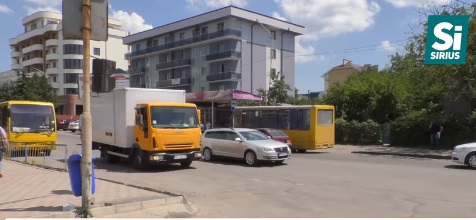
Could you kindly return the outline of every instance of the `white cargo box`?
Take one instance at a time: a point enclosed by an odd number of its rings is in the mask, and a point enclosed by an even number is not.
[[[132,147],[134,142],[135,108],[137,104],[145,102],[173,102],[186,103],[186,90],[148,89],[142,88],[118,88],[109,93],[92,94],[91,101],[92,131],[92,141],[95,142],[112,145],[119,147],[128,148]]]

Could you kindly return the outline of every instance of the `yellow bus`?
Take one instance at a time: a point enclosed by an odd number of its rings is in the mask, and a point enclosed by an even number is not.
[[[233,113],[233,119],[232,121],[233,127],[254,128],[268,128],[280,130],[289,136],[292,143],[291,147],[293,151],[303,153],[310,150],[333,148],[335,143],[335,110],[334,106],[328,105],[303,105],[301,106],[250,106],[236,107]]]
[[[56,116],[54,106],[54,104],[49,102],[29,101],[6,101],[0,103],[0,126],[6,131],[8,139],[10,143],[9,151],[24,151],[28,145],[28,151],[41,153],[48,156],[50,155],[51,151],[56,149],[57,137]]]

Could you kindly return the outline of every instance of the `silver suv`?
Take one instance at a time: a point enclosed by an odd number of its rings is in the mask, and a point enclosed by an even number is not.
[[[207,161],[212,160],[213,156],[229,157],[236,158],[244,158],[247,164],[254,167],[260,161],[273,161],[280,164],[291,157],[291,150],[286,143],[273,140],[259,131],[254,129],[240,128],[220,128],[218,129],[209,129],[204,132],[201,141],[201,146],[203,155],[203,159]]]

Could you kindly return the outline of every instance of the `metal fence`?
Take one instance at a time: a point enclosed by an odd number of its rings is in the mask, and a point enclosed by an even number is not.
[[[14,161],[20,162],[43,167],[50,168],[67,171],[68,170],[67,163],[67,158],[71,152],[68,152],[67,145],[61,144],[30,143],[11,143],[6,147],[6,151],[4,155],[4,159]]]

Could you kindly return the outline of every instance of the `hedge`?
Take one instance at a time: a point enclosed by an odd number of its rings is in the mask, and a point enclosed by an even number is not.
[[[381,144],[381,126],[377,123],[371,120],[368,120],[364,122],[351,121],[349,122],[340,118],[336,120],[336,125],[335,140],[337,144],[342,144],[365,145],[370,145]]]
[[[424,145],[426,146],[431,144],[430,137],[429,126],[431,122],[431,119],[437,119],[443,127],[440,141],[442,147],[451,148],[459,144],[462,144],[470,142],[476,142],[476,114],[466,118],[458,117],[449,117],[441,118],[443,117],[429,115],[422,111],[420,112],[415,112],[403,117],[397,119],[390,125],[390,139],[391,145],[404,146],[413,146]]]

